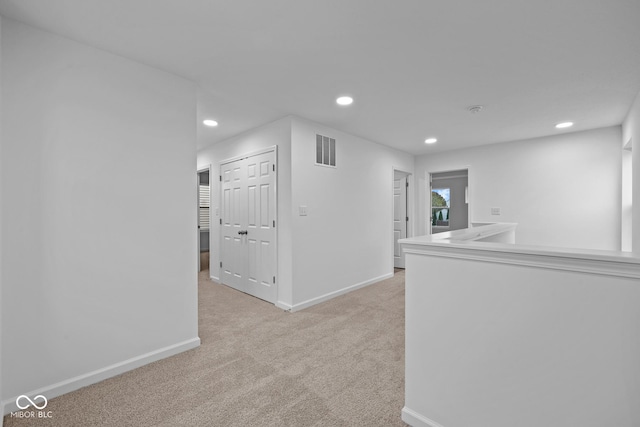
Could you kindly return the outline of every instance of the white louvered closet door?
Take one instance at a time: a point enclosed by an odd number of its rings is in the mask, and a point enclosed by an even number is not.
[[[210,227],[210,185],[199,184],[199,220],[198,224],[201,231],[209,231]]]
[[[222,211],[221,220],[221,277],[222,283],[267,301],[275,303],[277,296],[275,280],[276,263],[275,230],[276,211],[275,188],[276,177],[275,164],[275,152],[271,151],[221,165],[221,205]]]

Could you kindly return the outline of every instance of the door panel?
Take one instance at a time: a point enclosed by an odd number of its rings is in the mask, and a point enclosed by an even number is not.
[[[222,201],[224,217],[222,223],[222,239],[224,248],[221,254],[222,266],[222,283],[270,302],[276,302],[277,290],[275,286],[275,264],[276,260],[275,229],[276,210],[275,195],[275,152],[268,152],[221,165],[222,187]],[[226,244],[227,241],[234,241],[231,245]],[[231,195],[226,195],[228,189]]]
[[[241,291],[245,290],[244,282],[246,274],[246,265],[242,262],[243,254],[243,245],[242,236],[237,233],[242,230],[243,214],[242,210],[243,194],[246,190],[243,180],[242,169],[247,167],[241,162],[222,165],[221,174],[223,178],[222,187],[222,210],[223,214],[221,236],[223,242],[221,254],[222,266],[222,273],[221,278],[222,282]]]
[[[257,244],[258,242],[254,239],[248,238],[248,261],[247,259],[248,265],[248,280],[252,282],[257,282],[258,269],[259,267],[255,262],[256,259],[258,259],[256,252],[257,252]]]
[[[265,229],[269,229],[269,223],[273,220],[273,216],[270,213],[270,204],[271,184],[261,184],[260,189],[260,223],[261,228]]]
[[[265,292],[269,292],[269,289],[274,288],[273,278],[275,274],[275,260],[274,256],[275,250],[275,244],[268,241],[262,241],[259,246],[260,250],[261,270],[261,277],[259,278],[260,288]]]
[[[258,203],[257,196],[256,185],[252,185],[248,187],[248,227],[255,227],[257,218],[256,211],[256,204]]]
[[[394,267],[399,268],[405,268],[404,255],[401,250],[398,240],[407,237],[407,194],[406,190],[407,178],[406,176],[402,178],[394,180],[394,253]]]
[[[275,210],[275,174],[274,170],[275,152],[270,152],[248,158],[250,169],[259,172],[248,176],[248,184],[255,187],[254,202],[250,215],[254,218],[251,224],[247,223],[248,237],[251,241],[250,248],[248,252],[248,264],[255,267],[255,274],[247,281],[248,293],[271,302],[275,302],[277,294],[274,282],[275,240],[275,231],[274,224],[276,211]]]
[[[233,213],[231,222],[234,227],[241,227],[241,215],[242,217],[241,206],[242,199],[241,192],[241,188],[238,186],[232,189],[231,203],[233,207],[232,209]],[[237,181],[235,181],[234,184],[238,185]]]

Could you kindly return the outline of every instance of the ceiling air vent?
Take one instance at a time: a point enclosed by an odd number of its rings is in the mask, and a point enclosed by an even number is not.
[[[316,137],[316,165],[323,165],[335,167],[336,165],[335,140],[336,139],[325,136],[317,134]]]

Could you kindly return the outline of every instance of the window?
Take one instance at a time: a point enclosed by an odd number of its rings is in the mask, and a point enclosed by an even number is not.
[[[431,204],[432,214],[431,218],[433,226],[442,226],[447,227],[449,226],[450,212],[450,188],[440,188],[436,189],[433,189],[431,195]]]

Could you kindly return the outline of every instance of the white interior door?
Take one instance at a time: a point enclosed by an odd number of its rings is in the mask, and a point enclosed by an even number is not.
[[[221,165],[221,206],[222,210],[221,233],[221,282],[234,288],[270,302],[275,303],[277,296],[275,280],[276,247],[275,243],[276,209],[275,184],[276,180],[275,151],[270,151]]]
[[[244,282],[246,278],[246,263],[243,259],[244,255],[242,249],[243,239],[243,224],[246,224],[246,219],[242,217],[247,213],[241,206],[246,199],[246,163],[245,159],[221,165],[222,186],[221,191],[221,246],[220,250],[221,268],[221,282],[239,290],[245,292]]]
[[[407,176],[401,177],[403,178],[394,179],[394,253],[394,267],[399,268],[405,268],[405,262],[404,255],[398,242],[399,239],[407,238]]]

